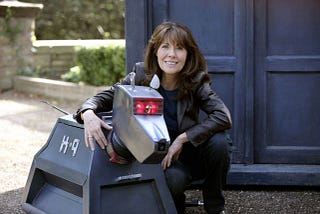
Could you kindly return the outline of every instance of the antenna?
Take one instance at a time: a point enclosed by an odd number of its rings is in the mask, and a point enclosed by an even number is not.
[[[133,72],[131,72],[130,75],[130,83],[133,89],[134,89],[135,85],[135,75],[137,75]]]
[[[44,101],[40,101],[46,104],[59,111],[65,114],[65,115],[69,115],[71,113],[69,113],[54,105],[49,103],[50,102]]]

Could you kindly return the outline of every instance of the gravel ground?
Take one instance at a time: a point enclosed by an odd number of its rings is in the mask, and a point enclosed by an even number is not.
[[[9,91],[0,93],[0,140],[1,147],[0,160],[0,214],[14,214],[23,213],[21,210],[21,199],[26,181],[34,154],[44,145],[58,117],[63,114],[40,102],[44,98],[33,95],[23,94],[12,91]],[[319,188],[311,188],[307,189],[303,188],[273,187],[229,187],[225,190],[227,213],[255,213],[259,214],[266,213],[292,213],[303,214],[320,213],[320,192]],[[49,99],[45,99],[67,111],[73,113],[82,101],[76,102],[61,101]],[[191,200],[201,199],[201,191],[188,191],[187,198]],[[187,208],[187,214],[196,213],[205,213],[202,208],[193,208]]]

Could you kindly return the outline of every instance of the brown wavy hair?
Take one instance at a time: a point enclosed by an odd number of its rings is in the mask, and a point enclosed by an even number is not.
[[[163,42],[168,39],[172,43],[182,47],[187,50],[187,58],[185,64],[183,68],[179,73],[178,88],[178,98],[181,99],[185,98],[190,93],[195,81],[195,76],[202,70],[205,74],[205,79],[209,79],[207,72],[207,65],[205,60],[192,34],[191,30],[187,27],[179,23],[173,22],[164,22],[156,27],[149,41],[145,51],[144,62],[145,70],[147,78],[146,83],[147,85],[150,81],[154,74],[157,74],[161,80],[162,75],[162,71],[159,67],[156,54],[158,49]]]

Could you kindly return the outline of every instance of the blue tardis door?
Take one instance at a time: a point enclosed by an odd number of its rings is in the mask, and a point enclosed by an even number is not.
[[[222,98],[230,109],[233,120],[233,127],[230,133],[234,141],[232,160],[233,164],[230,183],[237,184],[269,184],[320,185],[320,113],[320,0],[173,0],[140,0],[134,1],[126,0],[126,31],[127,69],[130,70],[134,63],[143,59],[143,51],[154,28],[160,23],[166,20],[180,22],[188,26],[192,31],[207,61],[209,73],[212,79],[212,87]]]
[[[261,163],[316,164],[320,164],[320,45],[320,0],[260,0],[255,2],[255,71],[254,87],[256,91],[254,98],[255,128],[254,142],[255,142],[254,162]]]

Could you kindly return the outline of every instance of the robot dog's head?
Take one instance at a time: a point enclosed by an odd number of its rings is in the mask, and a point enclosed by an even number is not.
[[[157,91],[149,87],[141,86],[118,85],[115,91],[113,105],[113,112],[112,121],[114,134],[118,140],[117,144],[123,144],[138,161],[142,163],[159,163],[167,152],[170,142],[169,136],[163,115],[163,98]]]

